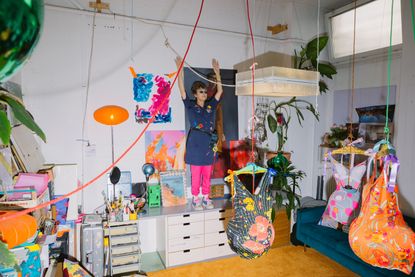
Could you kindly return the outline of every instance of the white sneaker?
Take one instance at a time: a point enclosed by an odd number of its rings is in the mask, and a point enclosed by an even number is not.
[[[197,197],[193,196],[192,203],[192,205],[193,209],[198,211],[203,210],[202,203],[202,202],[199,197]]]
[[[214,206],[211,199],[210,200],[209,195],[208,197],[207,195],[203,197],[203,199],[202,204],[205,209],[213,209],[214,207]]]

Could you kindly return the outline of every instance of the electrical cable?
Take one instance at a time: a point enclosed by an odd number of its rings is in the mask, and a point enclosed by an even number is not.
[[[85,137],[85,133],[86,117],[88,105],[89,96],[90,84],[91,76],[92,64],[92,60],[94,48],[95,26],[96,15],[96,11],[95,9],[92,22],[91,45],[89,58],[88,63],[87,81],[85,98],[85,102],[83,118],[82,125],[82,133],[81,138],[82,136],[81,159],[81,164],[82,162],[81,171],[81,178],[82,184],[84,181],[85,163],[85,159],[84,155],[85,151],[85,146],[84,141],[86,140]],[[81,194],[81,211],[84,212],[84,192],[82,189]]]
[[[64,199],[69,197],[74,194],[77,193],[90,185],[99,179],[118,163],[122,159],[123,159],[137,143],[141,138],[150,125],[155,119],[154,115],[145,126],[130,146],[110,165],[99,174],[95,177],[86,183],[80,186],[76,189],[68,193],[50,201],[40,204],[34,207],[30,208],[11,214],[4,216],[0,216],[0,222],[21,216],[22,215],[27,214],[34,211],[48,206],[56,203]],[[196,30],[202,13],[204,2],[206,0],[201,0],[201,3],[198,15],[194,26],[184,55],[183,60],[178,70],[180,71],[183,67],[184,63],[190,49],[193,39]],[[159,109],[160,110],[164,103],[169,97],[178,77],[177,73],[170,87],[168,92],[158,108],[156,115]]]

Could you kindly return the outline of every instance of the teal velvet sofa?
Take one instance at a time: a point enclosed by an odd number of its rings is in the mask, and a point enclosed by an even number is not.
[[[349,245],[348,238],[348,234],[328,227],[317,225],[325,209],[324,205],[319,207],[304,208],[297,211],[296,232],[296,238],[306,245],[316,250],[361,276],[369,277],[374,276],[415,276],[415,265],[411,275],[407,275],[397,270],[390,270],[372,266],[366,263],[356,256]],[[404,218],[410,227],[414,230],[415,224],[415,219],[407,217]]]

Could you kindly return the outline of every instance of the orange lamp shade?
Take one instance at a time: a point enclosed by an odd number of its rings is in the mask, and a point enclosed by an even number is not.
[[[107,125],[114,126],[112,125],[117,125],[127,120],[129,116],[129,114],[127,110],[119,106],[113,105],[107,105],[109,106],[104,106],[98,109],[94,112],[94,119],[98,122]]]

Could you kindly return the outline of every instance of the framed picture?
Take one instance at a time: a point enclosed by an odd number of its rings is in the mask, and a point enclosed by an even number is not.
[[[384,127],[385,129],[385,124],[383,123],[360,123],[359,126],[359,132],[363,137],[365,141],[365,143],[369,146],[371,146],[375,144],[379,141],[385,138]],[[393,133],[394,127],[393,123],[389,123],[390,135],[391,140],[393,137]]]
[[[162,207],[169,207],[173,206],[184,205],[187,203],[186,192],[186,175],[184,170],[175,170],[171,171],[160,172],[160,182],[162,199]]]

